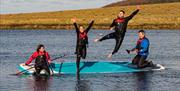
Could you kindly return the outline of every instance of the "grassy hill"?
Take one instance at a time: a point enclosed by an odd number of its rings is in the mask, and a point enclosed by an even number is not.
[[[71,21],[69,20],[73,17],[77,17],[78,19],[78,23],[86,26],[86,24],[92,19],[96,20],[95,21],[95,26],[94,24],[93,28],[100,29],[108,29],[112,21],[117,15],[120,9],[122,9],[126,11],[126,15],[128,15],[136,9],[136,6],[123,6],[119,7],[111,7],[105,8],[91,9],[77,10],[73,10],[54,12],[48,12],[36,13],[16,14],[10,14],[0,15],[0,29],[70,29],[74,28]],[[129,22],[129,24],[128,28],[131,29],[180,29],[180,3],[166,3],[164,4],[160,4],[140,5],[141,9],[139,13]]]
[[[109,7],[122,6],[135,5],[140,5],[149,4],[153,4],[166,3],[179,2],[180,2],[180,0],[125,0],[117,2],[104,6],[105,7]]]

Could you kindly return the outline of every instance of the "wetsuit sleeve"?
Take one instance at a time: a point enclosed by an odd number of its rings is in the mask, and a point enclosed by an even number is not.
[[[115,26],[115,18],[110,26],[110,28],[114,26]]]
[[[87,34],[88,32],[94,23],[94,21],[91,21],[91,22],[86,30]]]
[[[77,45],[79,40],[78,35],[79,37],[79,29],[76,22],[75,24],[74,22],[75,30],[76,28],[77,38],[76,44],[75,55],[77,52],[78,45]]]
[[[28,65],[38,56],[38,53],[36,52],[34,52],[26,62],[25,64]]]
[[[137,9],[137,10],[133,12],[130,16],[127,17],[128,20],[132,19],[139,11],[139,9]]]
[[[50,63],[51,63],[51,59],[49,54],[50,53],[46,52],[46,60]]]
[[[73,23],[75,27],[77,34],[79,31],[79,27],[78,29],[77,23]]]
[[[148,50],[149,45],[149,41],[147,40],[143,40],[141,44],[141,49],[138,51],[142,53]]]

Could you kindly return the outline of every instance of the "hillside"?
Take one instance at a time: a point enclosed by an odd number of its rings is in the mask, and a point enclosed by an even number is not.
[[[93,28],[100,29],[108,29],[110,24],[111,24],[113,19],[116,18],[117,14],[118,14],[120,9],[122,9],[126,11],[126,16],[133,12],[135,9],[136,11],[136,6],[122,6],[120,7],[114,7],[102,8],[94,9],[74,10],[65,11],[53,12],[33,13],[19,14],[12,14],[0,15],[0,29],[73,29],[74,27],[71,21],[70,20],[71,18],[76,17],[78,18],[78,24],[81,24],[86,26],[88,22],[92,19],[96,20],[95,21]],[[164,4],[160,4],[142,5],[140,6],[141,8],[140,12],[129,22],[128,28],[131,29],[180,29],[180,3],[166,3]]]
[[[104,6],[105,7],[109,7],[122,6],[136,5],[150,4],[156,4],[163,3],[167,3],[180,2],[180,0],[125,0],[121,1],[114,3]]]

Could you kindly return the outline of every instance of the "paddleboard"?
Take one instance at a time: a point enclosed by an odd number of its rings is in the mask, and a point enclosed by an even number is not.
[[[117,73],[132,72],[136,72],[151,71],[164,70],[165,68],[165,67],[159,64],[155,64],[155,66],[153,67],[148,67],[140,69],[139,69],[135,66],[134,66],[129,62],[124,62],[110,61],[112,62],[106,61],[89,61],[87,62],[81,62],[80,65],[80,73]],[[53,72],[51,73],[56,74],[76,74],[76,62],[64,62],[60,63],[51,63],[50,66]],[[30,68],[34,66],[33,64],[32,64],[28,66],[23,63],[21,63],[20,65],[19,63],[18,69],[20,72],[26,70],[27,70],[26,72],[23,73],[30,74],[31,74],[35,72],[35,69],[34,68],[30,69],[28,68]],[[27,69],[29,69],[28,71]]]

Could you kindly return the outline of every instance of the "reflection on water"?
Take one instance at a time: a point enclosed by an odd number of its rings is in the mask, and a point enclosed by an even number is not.
[[[92,91],[90,82],[86,80],[77,80],[76,82],[75,91]]]
[[[135,82],[134,80],[136,86],[134,86],[136,89],[136,91],[151,91],[150,88],[151,87],[149,83],[150,83],[151,79],[150,75],[149,77],[148,74],[149,76],[148,72],[136,72],[138,73],[134,73],[135,78]]]
[[[48,77],[37,77],[33,76],[32,79],[27,79],[27,83],[29,84],[27,84],[31,90],[29,91],[49,91],[49,82],[50,78]]]

